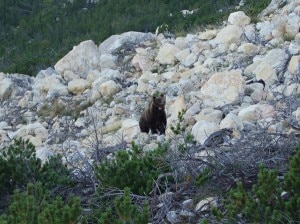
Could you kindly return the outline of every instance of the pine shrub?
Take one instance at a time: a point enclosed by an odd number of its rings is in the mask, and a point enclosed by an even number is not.
[[[134,205],[130,197],[130,192],[129,188],[125,188],[124,193],[121,197],[116,197],[113,204],[114,204],[114,211],[110,208],[106,209],[106,211],[100,214],[100,217],[98,223],[101,224],[113,223],[118,224],[130,224],[132,223],[147,224],[149,220],[149,209],[146,205],[140,210],[137,205]]]
[[[102,188],[109,187],[113,187],[118,188],[123,190],[128,186],[133,193],[144,195],[150,193],[153,187],[153,181],[157,179],[158,175],[167,171],[169,168],[165,161],[163,161],[162,157],[165,152],[165,149],[161,148],[156,149],[151,152],[144,152],[136,145],[132,143],[132,149],[129,151],[125,151],[123,150],[118,152],[113,160],[106,160],[101,164],[97,168],[96,174]]]
[[[34,184],[28,184],[26,192],[22,192],[16,189],[12,197],[12,201],[8,208],[6,213],[0,217],[0,223],[3,224],[46,224],[59,224],[63,223],[70,224],[77,223],[78,218],[81,213],[80,200],[76,197],[70,197],[65,204],[59,196],[54,199],[51,199],[49,191],[45,190],[40,182]]]
[[[61,156],[52,156],[48,161],[43,164],[40,159],[36,157],[35,149],[34,145],[27,140],[17,139],[7,148],[2,150],[4,151],[0,155],[0,200],[2,201],[0,209],[0,213],[6,209],[9,202],[7,199],[17,190],[21,192],[25,190],[30,183],[34,184],[38,182],[42,183],[42,187],[46,190],[51,190],[56,189],[52,194],[59,194],[60,187],[68,188],[74,185],[70,172],[62,162]]]
[[[247,220],[247,222],[256,223],[276,224],[277,223],[298,223],[300,220],[300,165],[299,167],[300,159],[300,146],[297,146],[296,153],[290,160],[288,170],[284,177],[284,180],[280,181],[276,170],[269,170],[261,166],[258,175],[258,183],[253,186],[251,190],[247,192],[244,188],[241,183],[237,183],[237,188],[231,190],[228,197],[225,201],[225,206],[228,212],[228,217],[232,220],[236,220],[239,214],[241,214],[243,219]],[[286,198],[282,197],[283,191],[287,197]]]

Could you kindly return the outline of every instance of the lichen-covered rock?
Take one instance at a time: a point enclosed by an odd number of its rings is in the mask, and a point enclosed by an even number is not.
[[[213,122],[209,122],[204,120],[200,120],[194,125],[191,132],[194,137],[196,141],[202,144],[204,144],[204,143],[209,136],[211,134],[219,130],[219,125]]]
[[[10,78],[2,78],[4,79],[0,79],[0,99],[1,101],[5,100],[10,97],[10,96],[12,92],[12,90],[13,84]]]
[[[91,70],[100,68],[99,59],[100,61],[100,56],[98,50],[98,48],[92,40],[82,41],[79,45],[73,47],[73,48],[70,52],[57,62],[54,66],[55,70],[64,77],[64,74],[70,71],[82,78],[86,78],[88,72]]]
[[[254,122],[259,120],[269,118],[271,117],[275,117],[277,113],[275,109],[272,105],[264,104],[254,104],[256,105],[251,105],[240,110],[238,114],[239,117],[244,121]]]
[[[238,12],[234,12],[230,14],[228,18],[228,22],[233,25],[244,26],[248,25],[249,24],[251,20],[250,17],[246,16],[246,14],[242,11],[236,11]]]
[[[215,39],[214,39],[216,43],[226,45],[227,47],[231,44],[235,44],[239,45],[241,42],[241,38],[243,33],[243,29],[240,26],[236,25],[228,25],[219,31]]]
[[[181,50],[174,45],[169,43],[165,43],[167,44],[162,45],[159,50],[158,54],[156,58],[156,62],[157,61],[161,64],[168,64],[173,65],[175,63],[176,59],[175,55]]]
[[[213,74],[211,78],[207,81],[201,89],[202,98],[205,105],[214,107],[218,107],[223,106],[227,104],[234,104],[239,103],[244,95],[245,86],[245,82],[241,74],[241,70],[231,70],[233,71],[222,72]]]
[[[75,79],[71,81],[68,84],[68,91],[75,95],[83,93],[90,85],[90,83],[84,79]]]

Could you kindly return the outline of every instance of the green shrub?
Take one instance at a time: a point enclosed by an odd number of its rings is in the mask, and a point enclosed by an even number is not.
[[[96,173],[97,177],[100,182],[101,187],[105,188],[108,187],[113,187],[118,188],[123,190],[128,186],[132,192],[138,194],[148,194],[152,189],[153,185],[153,181],[157,179],[158,175],[165,172],[169,170],[168,164],[163,161],[162,157],[165,152],[165,149],[159,148],[151,152],[147,152],[143,153],[141,149],[133,143],[131,151],[125,151],[123,150],[118,152],[113,160],[105,160],[102,164],[98,165],[96,169]]]
[[[3,224],[46,224],[58,224],[65,223],[70,224],[77,223],[77,221],[81,212],[80,202],[79,198],[75,197],[70,197],[65,204],[59,196],[52,200],[49,191],[45,191],[40,182],[36,184],[28,184],[26,192],[21,192],[18,190],[15,191],[12,197],[12,201],[7,210],[6,214],[0,217],[0,223]]]
[[[129,188],[125,188],[124,193],[125,194],[120,197],[116,197],[113,204],[113,211],[111,208],[107,208],[104,212],[100,213],[100,218],[99,216],[98,224],[106,224],[110,223],[121,224],[132,224],[130,223],[147,224],[149,221],[149,209],[147,205],[143,206],[142,210],[139,209],[137,205],[132,204],[132,201],[130,197],[130,193]]]
[[[228,211],[228,215],[232,220],[236,219],[238,214],[242,214],[244,219],[252,223],[271,223],[269,224],[278,223],[295,223],[300,220],[300,169],[299,165],[300,159],[300,146],[298,146],[296,150],[296,154],[290,159],[289,168],[283,181],[279,181],[276,170],[268,170],[261,166],[258,176],[258,183],[252,187],[252,189],[248,192],[244,189],[241,183],[238,183],[237,188],[230,191],[229,196],[225,201],[225,204]],[[281,193],[286,191],[287,198],[282,198]]]
[[[17,188],[21,189],[25,189],[28,183],[35,183],[39,181],[43,183],[43,186],[50,190],[52,188],[64,185],[64,186],[68,186],[73,184],[69,170],[64,166],[60,157],[51,157],[43,166],[40,159],[36,158],[35,149],[34,145],[27,140],[18,139],[6,149],[4,149],[2,155],[0,155],[0,195],[11,194]]]

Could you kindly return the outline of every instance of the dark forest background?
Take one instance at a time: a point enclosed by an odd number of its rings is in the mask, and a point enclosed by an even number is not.
[[[154,32],[158,25],[167,24],[169,27],[169,31],[175,34],[183,34],[193,29],[202,27],[208,24],[213,24],[222,21],[234,8],[238,4],[239,0],[125,0],[100,0],[96,3],[89,0],[0,0],[0,71],[7,73],[20,73],[35,76],[37,72],[53,65],[76,45],[85,40],[90,39],[99,44],[108,37],[114,34],[119,34],[128,31]],[[256,14],[268,5],[269,0],[248,0],[242,10],[255,19]],[[184,17],[180,11],[184,9],[188,10],[199,9],[195,14]]]

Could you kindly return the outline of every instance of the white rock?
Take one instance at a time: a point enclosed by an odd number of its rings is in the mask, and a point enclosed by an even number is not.
[[[74,124],[75,126],[76,127],[81,128],[85,126],[84,123],[85,119],[82,117],[81,117],[77,119]]]
[[[52,91],[59,94],[57,86],[61,86],[62,84],[62,80],[61,76],[56,73],[52,68],[48,68],[48,69],[40,71],[37,75],[35,79],[32,87],[33,97],[33,102],[35,103],[39,103],[45,99],[48,95],[48,91]],[[64,94],[66,92],[62,91],[63,95]]]
[[[265,100],[267,97],[267,92],[264,90],[255,90],[250,96],[252,100],[252,102],[257,103],[261,101],[261,100]]]
[[[45,141],[48,139],[48,132],[47,130],[42,124],[38,123],[32,123],[34,124],[30,124],[22,126],[22,127],[15,132],[13,133],[13,137],[16,138],[24,138],[28,136],[30,136],[29,138],[35,146],[39,146]]]
[[[289,57],[287,53],[283,49],[275,48],[277,49],[272,49],[269,51],[268,52],[262,60],[263,62],[267,63],[272,66],[272,68],[279,72],[283,69]]]
[[[295,55],[299,55],[300,53],[300,44],[299,44],[295,42],[291,42],[288,48],[290,54]]]
[[[206,30],[205,32],[201,32],[198,37],[199,37],[200,40],[210,40],[216,37],[217,33],[218,33],[217,30]]]
[[[176,59],[181,63],[185,60],[185,59],[190,53],[191,52],[189,48],[185,48],[187,49],[184,49],[180,51],[175,54]]]
[[[185,38],[183,37],[177,37],[175,40],[174,45],[175,43],[175,46],[181,50],[185,49],[186,47],[187,49],[187,43],[185,42]]]
[[[166,216],[168,221],[172,224],[174,224],[178,222],[178,217],[176,211],[169,211]]]
[[[223,44],[227,46],[228,46],[233,43],[237,44],[238,46],[241,42],[241,38],[243,33],[243,29],[239,26],[235,25],[229,25],[222,29],[221,29],[214,40],[219,44]]]
[[[9,124],[5,121],[1,121],[0,124],[0,130],[4,130],[4,127],[5,129],[8,125]]]
[[[201,200],[196,206],[195,211],[207,211],[212,207],[217,207],[217,198],[215,197],[208,197],[208,198]]]
[[[182,202],[183,208],[184,209],[192,209],[194,204],[194,203],[193,199],[188,199]]]
[[[240,52],[246,55],[247,56],[253,56],[257,54],[259,50],[259,47],[256,45],[252,43],[246,43],[242,44],[239,48],[238,46],[238,52]]]
[[[220,129],[228,128],[229,129],[243,130],[244,128],[244,126],[242,120],[236,115],[232,113],[229,113],[220,123]]]
[[[155,60],[159,62],[161,64],[174,64],[176,60],[175,54],[181,50],[174,45],[169,43],[164,43],[160,48],[157,56]]]
[[[258,15],[258,18],[263,19],[264,16],[267,16],[274,13],[274,12],[280,8],[280,5],[285,1],[281,0],[272,0],[268,6]]]
[[[153,73],[150,71],[147,71],[143,72],[143,73],[140,78],[143,82],[147,82],[153,80],[156,82],[158,82],[160,80],[160,76],[158,76],[158,73]]]
[[[0,143],[2,144],[6,142],[11,142],[11,140],[9,136],[8,137],[8,132],[4,130],[0,130]]]
[[[173,71],[169,71],[171,72],[166,72],[162,74],[161,74],[163,78],[164,79],[169,80],[173,80],[171,79],[175,76],[175,72]]]
[[[60,96],[65,96],[69,94],[69,92],[67,88],[68,87],[60,83],[56,84],[58,85],[52,85],[47,94],[46,98],[48,99],[52,98],[56,98]]]
[[[84,79],[75,79],[71,81],[68,84],[68,91],[75,95],[83,93],[90,85],[90,83]]]
[[[200,113],[194,116],[194,118],[198,121],[204,120],[207,121],[212,122],[217,124],[221,121],[222,117],[222,113],[223,114],[221,110],[217,110],[213,108],[209,107],[207,108],[203,108]]]
[[[154,58],[147,54],[146,55],[136,54],[133,58],[131,64],[138,70],[145,71],[149,71],[153,69],[154,67]]]
[[[99,64],[102,70],[107,69],[115,69],[117,66],[117,56],[116,56],[109,54],[103,54],[100,56],[99,63]]]
[[[69,70],[65,70],[63,74],[64,81],[65,80],[68,82],[74,79],[78,79],[80,78],[79,74],[75,74],[74,72]]]
[[[259,31],[259,35],[262,40],[271,40],[273,38],[272,33],[273,29],[274,31],[275,26],[272,22],[268,21],[265,21],[257,23],[256,27]]]
[[[223,106],[227,104],[234,104],[239,103],[242,99],[244,95],[245,87],[245,82],[240,70],[231,70],[213,74],[211,77],[204,85],[201,89],[201,93],[204,104],[208,106],[214,107],[218,107]]]
[[[253,24],[250,24],[244,27],[244,34],[246,38],[250,41],[253,41],[254,42],[256,38],[256,30]]]
[[[291,13],[288,18],[286,28],[287,35],[294,37],[295,37],[295,35],[299,33],[300,23],[300,19],[299,15],[298,15]]]
[[[246,14],[242,11],[236,11],[238,12],[234,12],[230,14],[228,18],[228,22],[233,25],[244,26],[248,25],[249,24],[251,20],[250,17],[246,16]]]
[[[299,125],[300,123],[300,107],[298,107],[297,110],[292,113],[292,114],[296,119],[298,122]]]
[[[45,147],[37,147],[36,150],[36,157],[40,159],[42,161],[42,165],[43,164],[48,161],[50,157],[54,156],[53,150],[52,152],[49,148]]]
[[[290,85],[286,86],[286,87],[283,93],[286,96],[290,96],[300,94],[300,84],[298,83],[293,83]]]
[[[198,113],[200,112],[200,108],[201,106],[199,102],[196,102],[196,103],[191,106],[191,107],[187,109],[186,113],[184,115],[184,119],[188,120],[189,119],[193,116],[194,116]]]
[[[150,33],[134,32],[129,32],[123,33],[119,35],[113,35],[104,41],[99,45],[99,50],[100,54],[109,54],[116,53],[121,49],[124,44],[129,43],[135,45],[139,45],[147,41],[154,41],[156,37],[155,34]]]
[[[33,93],[30,91],[26,91],[24,94],[23,98],[18,102],[18,106],[22,107],[22,108],[26,107],[30,107],[30,105],[33,99]]]
[[[295,42],[298,44],[300,44],[300,33],[299,33],[297,34],[296,34],[295,38]]]
[[[198,57],[196,54],[192,53],[188,55],[182,62],[183,65],[188,68],[190,67],[197,61]]]
[[[213,133],[219,130],[219,126],[215,123],[206,121],[204,120],[200,120],[202,121],[198,121],[192,128],[192,132],[191,132],[193,136],[194,136],[196,141],[202,144],[204,144],[205,140]]]
[[[139,124],[137,120],[133,119],[127,119],[123,121],[122,120],[122,125],[120,131],[126,141],[129,142],[133,141],[135,138],[140,132]]]
[[[275,117],[277,113],[276,112],[275,108],[271,105],[265,104],[254,104],[256,105],[251,105],[247,107],[243,108],[239,111],[238,116],[244,121],[253,122],[257,121],[261,119],[267,119],[265,118]]]
[[[270,64],[264,61],[261,62],[256,64],[257,65],[253,72],[255,75],[257,80],[261,80],[260,79],[264,80],[267,85],[273,85],[278,79],[276,73],[276,72]]]
[[[99,70],[93,70],[89,72],[87,76],[87,79],[86,80],[91,83],[93,83],[97,78],[101,76],[101,74]]]
[[[296,55],[298,56],[292,56],[288,66],[288,70],[290,74],[295,75],[300,72],[300,55]]]
[[[119,87],[117,83],[112,80],[110,80],[105,82],[100,85],[100,90],[99,88],[102,97],[106,97],[111,96],[118,92],[119,91]]]
[[[70,52],[57,62],[54,66],[55,70],[63,76],[64,76],[65,71],[71,71],[76,75],[77,75],[82,78],[86,78],[87,74],[90,70],[97,69],[100,67],[99,62],[100,57],[97,46],[95,44],[92,40],[82,41],[79,45],[73,47],[73,48]]]
[[[168,114],[171,114],[171,117],[175,119],[176,121],[178,116],[179,111],[180,113],[181,111],[186,109],[186,105],[185,102],[184,97],[185,96],[181,95],[177,97],[174,102],[169,108],[168,110]]]
[[[5,100],[10,97],[11,94],[13,89],[13,84],[10,78],[5,78],[1,80],[0,81],[0,99],[1,101]]]

